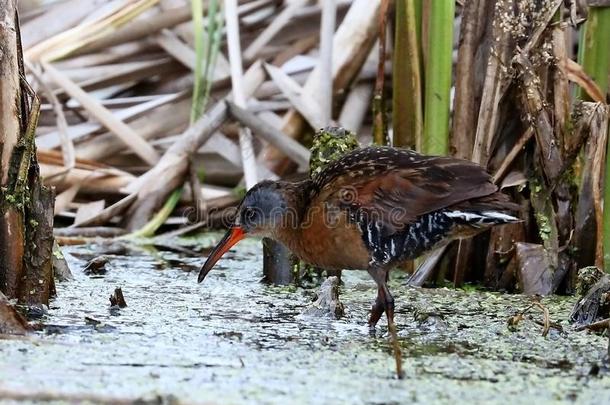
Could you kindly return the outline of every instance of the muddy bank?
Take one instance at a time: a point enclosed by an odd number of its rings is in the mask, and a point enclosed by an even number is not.
[[[74,281],[58,284],[58,296],[41,319],[44,328],[28,339],[0,339],[0,396],[31,399],[41,395],[57,399],[89,398],[96,401],[144,400],[195,403],[371,403],[479,401],[504,403],[508,396],[516,403],[549,402],[610,403],[610,375],[600,362],[607,349],[607,338],[573,331],[566,321],[575,298],[557,297],[542,301],[549,307],[552,320],[560,322],[563,332],[553,327],[546,338],[541,337],[542,327],[533,321],[543,319],[536,311],[512,331],[506,326],[509,317],[529,304],[528,297],[469,291],[413,289],[404,286],[405,279],[396,273],[390,285],[397,301],[397,323],[405,360],[406,379],[396,380],[390,347],[381,327],[377,337],[371,337],[364,321],[377,291],[365,272],[344,272],[341,297],[346,315],[338,320],[300,315],[314,297],[314,290],[261,285],[262,263],[259,241],[246,241],[225,257],[202,285],[195,283],[202,258],[186,253],[135,248],[108,254],[105,274],[86,274],[80,270],[97,252],[95,248],[71,247],[64,250],[74,272]],[[128,307],[110,308],[108,297],[121,286]]]

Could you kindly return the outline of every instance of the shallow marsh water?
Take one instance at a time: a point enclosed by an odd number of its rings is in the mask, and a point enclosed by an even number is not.
[[[340,321],[300,315],[313,298],[314,290],[267,286],[260,283],[262,262],[259,241],[242,242],[221,260],[202,285],[195,281],[203,257],[135,248],[120,256],[110,255],[106,275],[86,276],[81,270],[87,260],[100,253],[95,246],[65,248],[75,280],[58,284],[58,296],[41,320],[45,328],[28,339],[0,339],[0,394],[14,398],[54,398],[60,401],[82,398],[110,403],[140,399],[168,403],[348,403],[359,404],[480,402],[491,403],[610,403],[610,375],[601,362],[607,348],[607,338],[573,331],[565,321],[575,299],[571,297],[544,299],[553,320],[562,323],[563,334],[553,328],[546,338],[540,337],[541,327],[532,320],[523,320],[514,332],[507,328],[507,318],[531,303],[525,296],[441,289],[417,289],[405,287],[405,278],[395,273],[390,286],[397,301],[397,322],[407,378],[397,381],[385,327],[378,327],[377,337],[371,337],[364,321],[377,290],[366,272],[344,272],[341,298],[347,313]],[[116,287],[122,287],[128,308],[110,309],[108,298]],[[532,318],[542,320],[541,315],[533,311]]]

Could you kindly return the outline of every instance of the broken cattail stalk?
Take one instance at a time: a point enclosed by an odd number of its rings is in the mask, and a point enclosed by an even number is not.
[[[302,115],[312,128],[322,128],[324,125],[324,119],[322,111],[319,107],[318,99],[312,94],[305,93],[298,83],[279,68],[269,64],[265,64],[265,69],[276,85],[291,103],[294,109],[298,111]]]
[[[28,60],[50,62],[65,57],[80,48],[93,41],[98,37],[107,32],[111,32],[119,28],[159,2],[159,0],[135,0],[127,2],[119,2],[108,12],[94,20],[87,21],[74,27],[60,33],[39,43],[27,50],[25,55]]]
[[[221,100],[207,111],[203,116],[183,133],[180,137],[166,152],[158,164],[127,187],[129,192],[136,192],[138,196],[134,204],[130,209],[131,214],[128,223],[128,228],[133,231],[144,225],[152,216],[154,211],[163,204],[168,195],[177,187],[182,185],[188,173],[188,156],[196,150],[212,136],[225,121],[228,117],[228,108],[224,100]],[[252,94],[264,80],[264,74],[260,63],[255,63],[249,68],[244,77],[244,90],[247,95]],[[163,186],[159,187],[160,181]]]
[[[366,82],[362,82],[357,84],[349,91],[338,119],[340,125],[356,133],[359,133],[362,127],[367,114],[370,108],[370,104],[373,92],[373,85]]]
[[[460,26],[460,34],[455,76],[455,99],[454,97],[451,137],[451,153],[458,158],[470,159],[472,155],[477,122],[477,113],[480,107],[480,95],[482,77],[478,74],[486,61],[481,55],[486,55],[489,51],[488,46],[485,42],[484,34],[488,19],[491,2],[484,0],[472,0],[464,4]]]

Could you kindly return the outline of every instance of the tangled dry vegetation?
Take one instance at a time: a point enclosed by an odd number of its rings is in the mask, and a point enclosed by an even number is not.
[[[387,35],[384,56],[393,63],[379,64],[378,25],[403,33],[384,13],[390,2],[378,0],[295,1],[261,0],[229,2],[210,19],[212,1],[202,3],[209,48],[216,37],[217,58],[202,71],[198,60],[191,5],[185,0],[65,0],[22,11],[22,38],[28,77],[43,101],[36,139],[41,170],[46,184],[56,187],[56,232],[66,243],[71,235],[113,236],[129,232],[152,235],[162,223],[151,221],[159,210],[164,224],[189,230],[218,226],[238,199],[236,188],[259,180],[308,171],[310,129],[336,123],[358,133],[362,144],[368,143],[381,115],[372,116],[371,102],[376,81],[395,82],[414,72],[394,58],[393,42],[403,44],[398,36]],[[413,277],[413,284],[448,278],[458,285],[475,279],[492,288],[545,294],[573,290],[578,268],[593,264],[602,265],[602,200],[608,120],[607,96],[576,61],[576,35],[586,17],[587,8],[577,1],[471,0],[457,6],[452,116],[449,153],[487,165],[500,187],[521,201],[524,223],[502,227],[434,253]],[[202,84],[211,90],[202,115],[192,114],[193,89]],[[417,132],[395,144],[416,147],[427,144]],[[429,53],[423,38],[418,41],[423,66]],[[426,111],[420,110],[414,124],[426,117]],[[395,118],[394,127],[411,125]],[[422,22],[424,38],[430,23]],[[418,78],[418,93],[426,77]],[[422,98],[412,104],[424,108]]]
[[[280,1],[241,1],[235,11],[239,24],[239,36],[231,35],[233,27],[227,19],[220,41],[220,51],[208,77],[212,92],[203,116],[189,125],[195,71],[197,67],[191,5],[185,1],[130,1],[54,2],[22,14],[22,37],[29,75],[43,101],[37,136],[39,159],[46,183],[57,188],[56,224],[77,227],[112,225],[115,231],[96,229],[96,233],[140,230],[178,187],[185,185],[179,204],[198,207],[196,219],[178,209],[166,223],[179,226],[194,220],[201,226],[219,224],[219,209],[235,204],[237,196],[233,189],[243,176],[242,158],[246,164],[246,181],[272,178],[307,166],[309,150],[292,139],[300,135],[305,124],[318,127],[329,123],[328,113],[320,108],[324,84],[340,96],[341,124],[359,130],[365,118],[376,64],[369,56],[375,39],[379,2],[339,1],[336,5],[336,21],[331,21],[324,41],[320,39],[321,6],[303,0],[286,4]],[[318,63],[319,43],[334,41],[332,73],[327,73],[329,63]],[[244,64],[245,73],[238,72],[232,83],[230,66]],[[249,133],[240,130],[235,123],[243,123],[256,133],[251,142]],[[236,55],[231,53],[232,41],[241,46]],[[219,11],[215,18],[225,18]]]

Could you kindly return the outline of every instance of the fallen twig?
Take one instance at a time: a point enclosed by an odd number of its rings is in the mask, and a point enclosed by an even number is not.
[[[550,329],[551,325],[550,317],[548,309],[539,301],[535,301],[524,309],[508,319],[508,324],[509,328],[514,328],[524,319],[526,314],[533,308],[537,308],[541,310],[543,314],[543,325],[542,336],[546,337]]]

